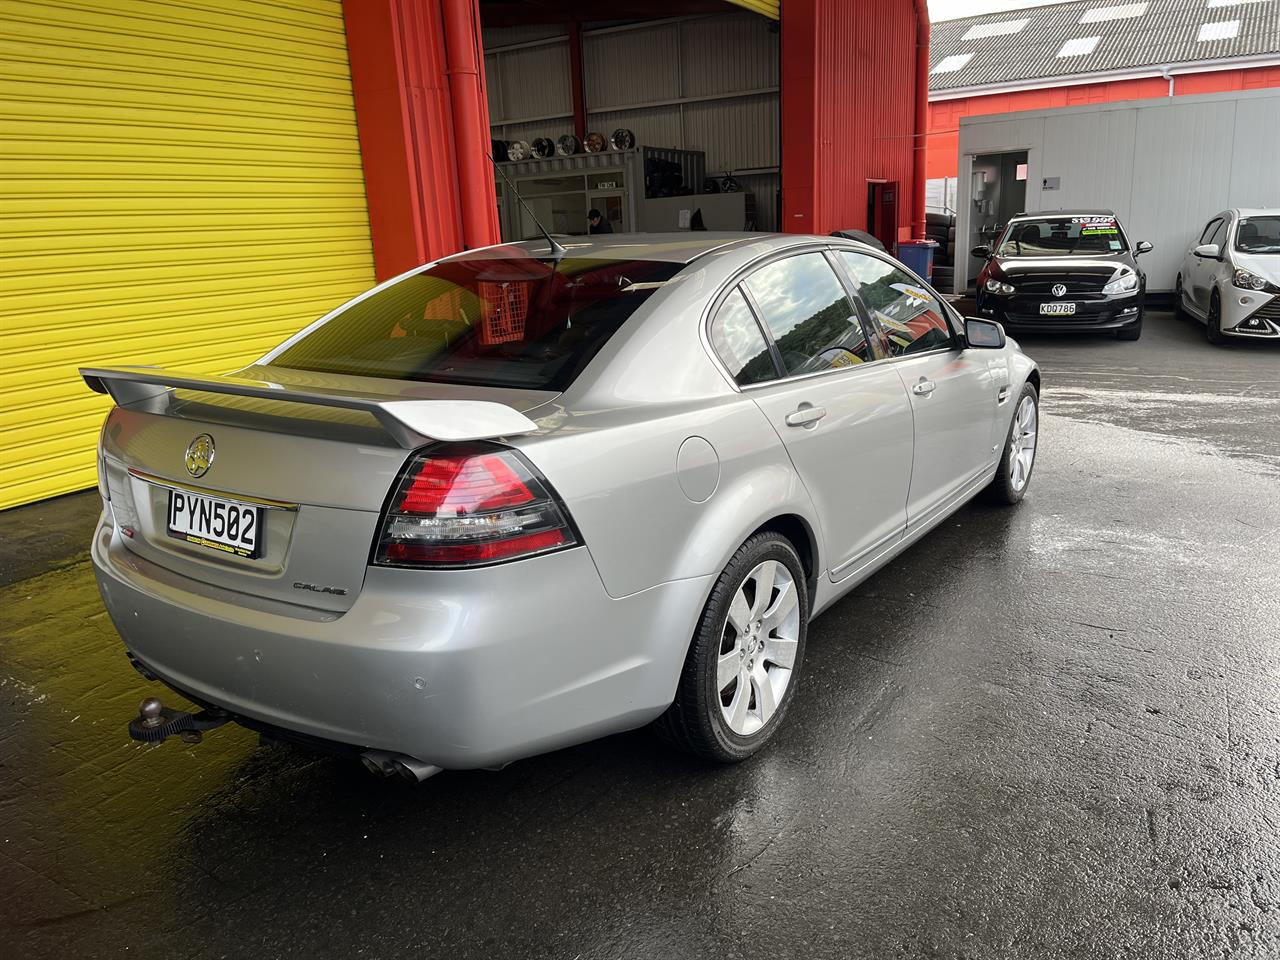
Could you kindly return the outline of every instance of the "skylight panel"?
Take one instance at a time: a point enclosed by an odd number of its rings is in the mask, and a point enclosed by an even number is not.
[[[1083,24],[1138,17],[1145,14],[1149,5],[1147,1],[1112,6],[1088,8],[1078,22]]]
[[[962,37],[962,41],[967,41],[992,37],[1015,34],[1021,31],[1029,23],[1029,19],[1019,19],[1006,21],[972,25]]]
[[[1092,36],[1071,39],[1064,42],[1057,54],[1057,57],[1071,57],[1091,54],[1097,46],[1101,36]]]
[[[1239,19],[1201,24],[1196,41],[1207,41],[1233,39],[1238,35],[1240,23]]]
[[[973,55],[970,51],[969,53],[950,55],[942,59],[933,69],[930,73],[937,74],[955,72],[960,70],[966,65]]]

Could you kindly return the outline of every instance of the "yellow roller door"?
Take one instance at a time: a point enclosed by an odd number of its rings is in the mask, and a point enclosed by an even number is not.
[[[94,447],[106,404],[78,380],[75,367],[88,363],[141,363],[223,373],[255,358],[302,324],[374,283],[374,269],[340,0],[131,0],[127,3],[0,1],[0,373],[0,509],[95,484]]]

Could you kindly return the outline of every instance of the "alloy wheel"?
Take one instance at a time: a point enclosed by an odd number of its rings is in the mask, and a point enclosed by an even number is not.
[[[1038,422],[1038,413],[1036,403],[1032,396],[1023,396],[1016,412],[1011,433],[1008,459],[1010,472],[1010,483],[1013,489],[1019,492],[1027,485],[1035,458]]]
[[[795,580],[787,566],[775,560],[765,560],[752,569],[735,591],[722,631],[718,658],[716,687],[723,719],[732,732],[740,736],[749,736],[758,732],[769,722],[782,701],[792,677],[800,635],[800,607]]]

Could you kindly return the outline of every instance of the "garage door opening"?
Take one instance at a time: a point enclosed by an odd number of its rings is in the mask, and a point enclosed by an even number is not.
[[[481,3],[492,155],[534,214],[552,233],[576,235],[591,233],[587,213],[596,210],[609,233],[701,230],[780,230],[779,28],[776,20],[719,0],[693,0],[674,4],[626,3],[609,11],[628,20],[599,21],[600,7],[566,4],[550,14],[542,3]],[[538,237],[537,226],[500,175],[496,184],[500,229],[504,241]],[[584,19],[537,22],[579,12]]]

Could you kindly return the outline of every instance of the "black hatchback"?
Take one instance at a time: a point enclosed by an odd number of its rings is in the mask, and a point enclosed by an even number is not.
[[[1105,209],[1018,214],[1008,222],[994,247],[976,246],[971,254],[986,261],[976,281],[978,312],[1013,328],[1051,332],[1087,332],[1114,331],[1119,339],[1137,340],[1142,332],[1146,278],[1135,259],[1153,248],[1151,243],[1141,241],[1132,248],[1115,214]]]

